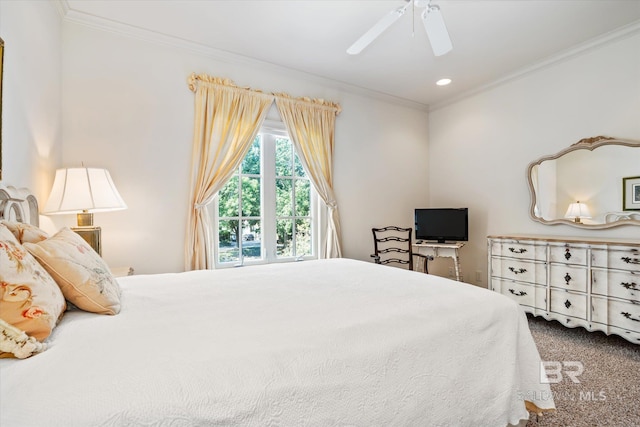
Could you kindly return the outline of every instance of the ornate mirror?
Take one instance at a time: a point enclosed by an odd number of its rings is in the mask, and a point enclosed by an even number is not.
[[[536,221],[546,224],[565,224],[583,228],[601,229],[627,224],[640,225],[640,141],[625,140],[600,136],[581,140],[557,154],[543,157],[528,166],[527,175],[531,197],[530,216]]]

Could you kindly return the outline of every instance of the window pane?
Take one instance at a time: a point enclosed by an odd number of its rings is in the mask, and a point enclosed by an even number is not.
[[[309,255],[312,253],[311,249],[312,245],[311,234],[311,224],[310,219],[296,219],[296,249],[295,256]]]
[[[261,151],[260,136],[256,136],[252,145],[244,159],[242,163],[241,170],[243,174],[260,174],[260,165]]]
[[[310,181],[299,179],[295,181],[295,199],[296,197],[295,206],[295,212],[296,216],[309,216],[310,212]]]
[[[277,220],[277,257],[286,257],[293,256],[292,238],[293,232],[293,224],[292,220],[286,219],[288,220]]]
[[[294,161],[295,175],[299,177],[307,177],[306,173],[298,156],[294,151]]]
[[[276,214],[278,217],[287,216],[293,216],[292,205],[292,179],[276,179]]]
[[[281,138],[276,138],[276,176],[292,176],[292,147],[291,143],[289,139]]]
[[[218,204],[219,206],[219,217],[238,217],[238,176],[236,175],[231,178],[218,194],[219,200]]]
[[[278,260],[288,261],[298,256],[314,255],[315,242],[316,236],[310,232],[316,224],[311,207],[311,194],[315,194],[290,139],[286,135],[275,132],[266,134],[258,134],[252,143],[238,170],[216,197],[217,206],[213,218],[218,225],[217,236],[218,241],[216,262],[227,267],[240,263],[271,262]],[[262,222],[265,218],[270,222],[267,230]],[[270,246],[265,246],[262,242],[268,242]],[[265,164],[265,156],[270,161]],[[262,185],[266,186],[263,192]]]
[[[242,177],[242,216],[254,216],[258,217],[261,216],[260,201],[261,194],[260,189],[260,178]]]
[[[230,262],[239,260],[238,240],[239,224],[239,220],[221,220],[219,223],[218,236],[219,234],[218,262]]]
[[[242,253],[244,258],[253,259],[262,259],[261,244],[261,220],[243,220],[242,239]]]

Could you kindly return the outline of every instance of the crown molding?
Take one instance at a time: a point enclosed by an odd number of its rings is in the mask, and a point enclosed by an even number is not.
[[[520,69],[512,73],[474,89],[469,90],[438,103],[431,105],[428,111],[431,112],[458,102],[464,99],[490,90],[538,71],[589,52],[603,46],[634,35],[640,32],[640,20],[632,23],[587,41],[528,66]]]
[[[239,65],[266,70],[282,75],[326,86],[333,89],[339,89],[354,94],[423,111],[429,111],[429,105],[340,81],[324,77],[303,71],[248,57],[208,46],[201,43],[130,25],[77,11],[70,8],[66,0],[58,0],[59,8],[62,12],[64,21],[74,23],[128,37],[181,50],[208,57],[215,60],[231,64]]]
[[[60,16],[60,17],[64,19],[67,13],[70,9],[69,5],[67,0],[58,0],[53,2],[53,4]]]

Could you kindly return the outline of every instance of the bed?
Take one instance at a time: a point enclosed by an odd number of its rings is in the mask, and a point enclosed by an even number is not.
[[[332,259],[181,273],[129,276],[118,279],[120,311],[115,315],[103,315],[69,307],[46,340],[47,349],[24,359],[0,359],[0,424],[4,426],[119,426],[123,425],[214,426],[506,426],[528,418],[529,410],[541,411],[555,408],[524,313],[509,298],[474,286],[439,277],[351,259]]]

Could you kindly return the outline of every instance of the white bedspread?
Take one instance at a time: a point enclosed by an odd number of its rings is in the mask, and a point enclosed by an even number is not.
[[[433,276],[353,260],[337,259],[174,274],[135,276],[119,279],[123,290],[122,312],[115,317],[75,311],[67,313],[50,338],[48,351],[25,360],[0,360],[0,426],[224,426],[503,426],[527,417],[523,397],[543,408],[553,407],[549,386],[539,382],[540,359],[521,309],[506,297],[476,287]]]

